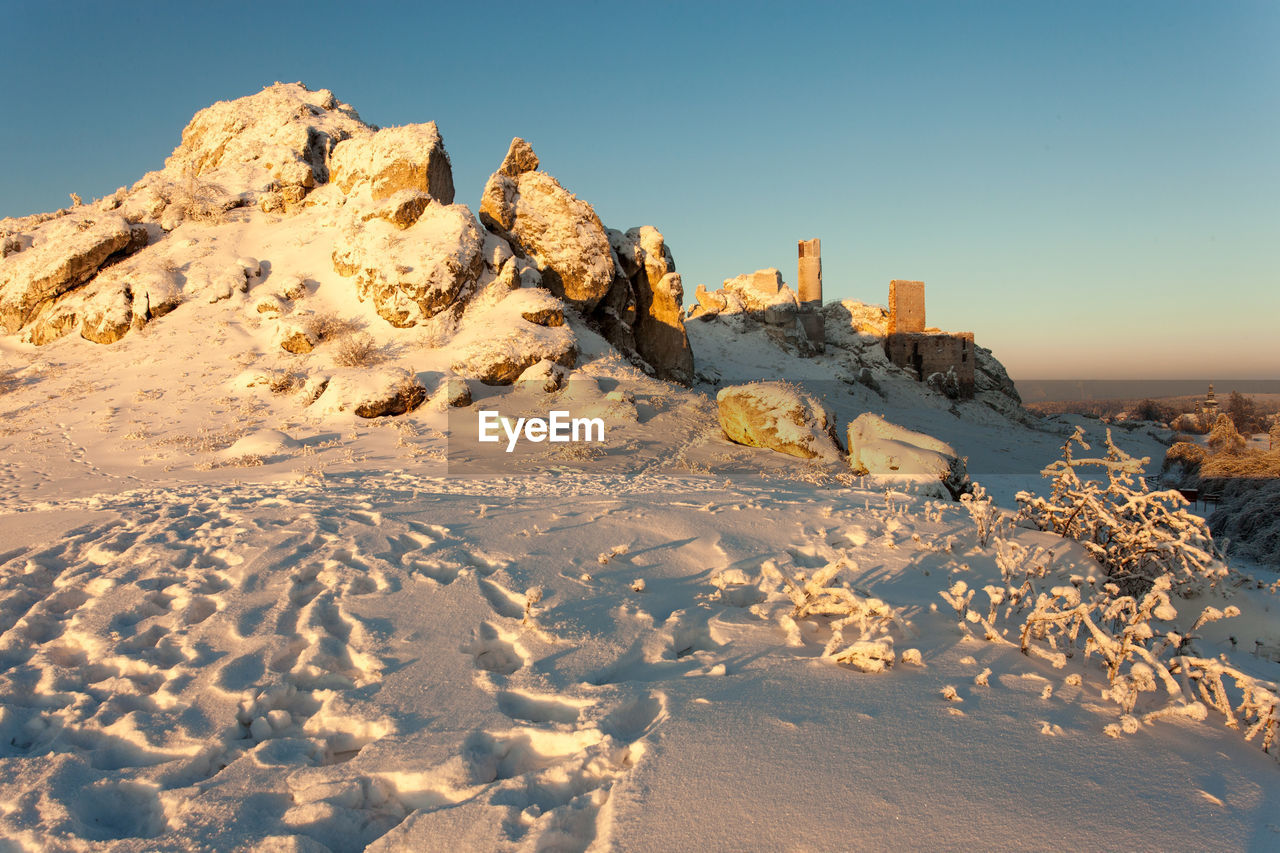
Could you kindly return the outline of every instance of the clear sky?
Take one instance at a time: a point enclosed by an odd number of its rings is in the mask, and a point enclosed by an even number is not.
[[[1280,378],[1280,2],[954,2],[517,4],[485,3],[31,3],[0,0],[0,217],[65,207],[70,192],[98,198],[162,165],[194,111],[280,80],[331,90],[376,125],[438,121],[453,163],[459,201],[477,208],[483,184],[515,134],[530,139],[545,169],[594,207],[610,228],[655,224],[673,250],[690,302],[695,285],[774,265],[794,283],[797,239],[822,238],[825,296],[884,303],[893,277],[926,281],[930,325],[974,332],[1018,378]]]

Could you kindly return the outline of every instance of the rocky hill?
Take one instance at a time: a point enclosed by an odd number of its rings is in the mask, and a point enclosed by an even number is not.
[[[974,399],[952,399],[890,363],[884,352],[886,309],[848,300],[825,305],[827,347],[820,353],[771,326],[771,315],[795,309],[796,294],[782,282],[773,304],[765,305],[732,280],[685,313],[682,277],[661,232],[652,226],[612,229],[544,169],[530,143],[517,137],[483,188],[478,213],[458,202],[444,137],[434,123],[376,129],[327,90],[311,91],[300,84],[276,84],[255,95],[216,104],[196,113],[164,167],[100,200],[50,213],[0,221],[0,318],[11,386],[31,386],[39,375],[46,395],[157,429],[158,420],[189,431],[193,425],[174,416],[173,401],[206,413],[200,427],[223,437],[210,445],[219,450],[256,428],[275,428],[294,421],[404,414],[430,401],[434,413],[473,401],[488,387],[536,384],[553,392],[570,380],[609,377],[598,398],[619,383],[658,382],[652,393],[697,401],[728,382],[782,378],[805,384],[847,422],[866,410],[886,414],[914,428],[939,432],[969,454],[965,434],[1031,422],[1002,366],[979,346]],[[187,382],[144,388],[161,364],[184,364]],[[63,390],[49,380],[64,367],[75,373]],[[148,415],[147,405],[163,393],[171,403]],[[638,415],[640,432],[655,428]],[[90,385],[106,396],[85,396]]]

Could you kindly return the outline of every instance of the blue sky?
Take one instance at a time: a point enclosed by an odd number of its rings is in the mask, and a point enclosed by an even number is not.
[[[4,3],[0,3],[0,78],[7,84],[0,133],[0,217],[64,207],[70,192],[99,197],[161,165],[193,112],[217,100],[244,96],[280,79],[331,89],[374,124],[438,121],[453,162],[459,201],[477,207],[483,185],[515,134],[531,140],[546,170],[593,205],[609,227],[655,224],[672,248],[690,300],[695,286],[772,265],[794,282],[797,239],[822,238],[826,297],[884,303],[890,278],[924,279],[931,325],[974,332],[1018,378],[1280,377],[1280,2],[1007,2],[504,4],[205,3],[201,4]]]

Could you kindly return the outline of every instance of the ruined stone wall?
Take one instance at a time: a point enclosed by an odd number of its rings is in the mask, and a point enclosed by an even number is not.
[[[925,302],[924,283],[920,281],[894,280],[890,282],[889,297],[889,307],[890,313],[888,329],[890,333],[900,332],[911,333],[925,332]]]
[[[919,381],[925,381],[933,373],[946,374],[950,369],[955,371],[962,397],[969,398],[973,396],[975,384],[975,367],[974,336],[972,332],[949,333],[894,332],[888,335],[885,346],[890,361],[898,366],[915,372]]]

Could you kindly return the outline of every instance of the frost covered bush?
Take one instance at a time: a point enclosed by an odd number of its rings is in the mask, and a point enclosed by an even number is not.
[[[1048,555],[1038,548],[1032,549],[997,538],[996,547],[1003,583],[983,586],[986,608],[974,604],[977,591],[961,580],[939,594],[961,615],[961,629],[967,633],[969,624],[981,627],[987,641],[1017,647],[1023,654],[1040,658],[1061,669],[1080,652],[1087,663],[1096,654],[1108,679],[1103,696],[1118,703],[1121,713],[1120,723],[1107,725],[1106,733],[1115,736],[1136,731],[1142,724],[1174,715],[1204,720],[1210,708],[1218,712],[1230,728],[1244,727],[1247,741],[1261,735],[1261,748],[1272,753],[1280,720],[1280,687],[1247,674],[1223,660],[1202,656],[1196,648],[1197,631],[1210,622],[1239,615],[1238,608],[1205,607],[1189,628],[1180,627],[1172,594],[1174,586],[1172,573],[1160,574],[1142,593],[1126,594],[1117,583],[1076,577],[1062,584],[1048,572]],[[1163,692],[1163,699],[1144,696]],[[1148,708],[1138,717],[1140,703]]]
[[[1004,514],[993,503],[991,498],[979,483],[973,482],[971,491],[960,496],[959,500],[968,513],[974,524],[978,546],[985,549],[991,543],[992,537],[1006,525],[1007,520]]]
[[[842,570],[855,568],[846,558],[839,558],[808,576],[798,569],[792,578],[777,568],[771,561],[764,564],[763,572],[765,576],[781,583],[793,606],[792,612],[781,620],[788,629],[798,631],[797,621],[818,618],[829,622],[831,635],[824,647],[823,656],[836,662],[850,665],[864,672],[880,672],[892,666],[895,659],[892,639],[888,627],[899,620],[892,607],[880,599],[860,595],[852,590],[847,582],[835,582]]]
[[[336,340],[351,336],[360,330],[361,326],[358,322],[349,318],[344,318],[333,312],[313,313],[304,320],[304,329],[318,341]]]
[[[1209,521],[1216,535],[1228,542],[1232,556],[1238,554],[1262,563],[1280,564],[1280,479],[1261,480],[1249,478],[1226,479],[1222,486],[1221,502]]]
[[[1187,502],[1176,490],[1151,492],[1142,477],[1147,459],[1134,458],[1116,446],[1107,431],[1105,458],[1075,458],[1073,446],[1088,450],[1083,431],[1079,426],[1063,446],[1063,457],[1041,472],[1052,479],[1052,491],[1048,498],[1020,491],[1016,498],[1021,507],[1019,517],[1031,521],[1036,527],[1079,541],[1107,572],[1109,579],[1131,594],[1142,594],[1161,576],[1170,573],[1176,593],[1187,596],[1215,584],[1230,572],[1217,553],[1209,529],[1201,518],[1186,510]],[[1105,481],[1081,475],[1100,471]]]
[[[1209,432],[1208,444],[1213,453],[1237,453],[1243,451],[1246,445],[1245,439],[1239,434],[1233,421],[1225,412],[1218,415]]]
[[[366,333],[356,333],[341,337],[337,342],[333,360],[337,365],[347,367],[369,367],[381,363],[384,359],[382,348],[378,346],[373,337]]]
[[[167,203],[162,218],[162,225],[168,231],[187,220],[217,224],[225,220],[227,212],[234,204],[221,187],[198,177],[193,169],[188,168],[180,181],[168,185],[160,194]]]
[[[937,372],[931,374],[926,378],[926,383],[931,390],[952,400],[960,399],[962,389],[954,367],[949,367],[945,373]]]

